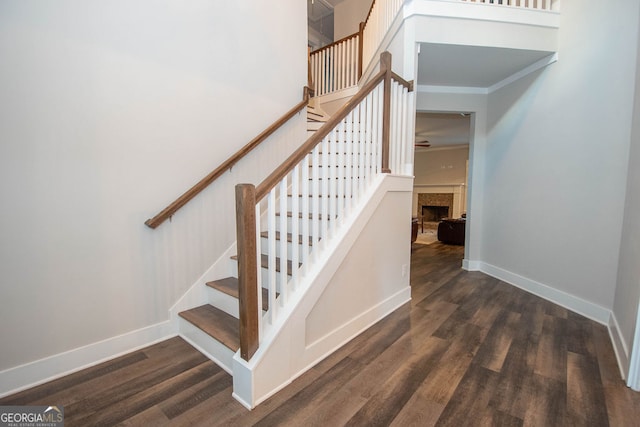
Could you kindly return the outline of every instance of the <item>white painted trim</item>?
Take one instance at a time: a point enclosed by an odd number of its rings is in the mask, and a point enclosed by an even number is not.
[[[467,271],[480,271],[481,262],[479,261],[473,260],[469,260],[465,258],[462,262],[462,268]]]
[[[177,332],[169,320],[84,346],[5,370],[0,372],[0,397],[15,393],[90,367],[170,338],[176,336]]]
[[[629,387],[636,391],[640,391],[640,309],[639,307],[637,318],[631,354],[628,371],[627,384]]]
[[[440,187],[447,189],[452,192],[454,188],[459,190],[460,188],[465,186],[465,184],[463,183],[454,183],[452,184],[414,184],[413,187],[416,188],[423,187],[440,189]],[[441,192],[439,191],[434,191],[437,192]]]
[[[438,146],[434,146],[426,148],[422,147],[415,147],[415,152],[430,152],[439,151],[458,150],[463,149],[467,150],[469,149],[469,145],[470,144],[467,143],[463,144],[455,144]]]
[[[463,94],[476,94],[485,95],[489,93],[488,88],[482,87],[474,87],[452,86],[423,85],[417,85],[416,88],[417,92],[422,93],[440,93]]]
[[[557,52],[550,55],[539,60],[525,68],[498,82],[488,88],[488,93],[492,93],[530,74],[548,66],[558,61],[558,54]]]
[[[629,363],[629,353],[624,339],[621,333],[615,314],[612,312],[607,325],[611,342],[613,347],[622,379],[627,378],[627,367]]]
[[[611,311],[603,307],[575,296],[556,289],[552,287],[501,268],[484,262],[480,262],[480,271],[499,279],[570,310],[606,326],[609,322]]]

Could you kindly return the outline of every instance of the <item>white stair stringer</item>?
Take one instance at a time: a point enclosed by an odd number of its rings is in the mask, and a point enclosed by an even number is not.
[[[388,175],[379,175],[373,182],[358,204],[333,237],[322,245],[297,289],[291,293],[284,311],[261,338],[259,349],[249,361],[244,361],[237,352],[233,358],[234,397],[249,409],[254,407],[282,388],[347,342],[403,304],[410,300],[408,266],[410,262],[410,218],[404,218],[412,203],[413,177]],[[372,256],[371,247],[377,248]]]

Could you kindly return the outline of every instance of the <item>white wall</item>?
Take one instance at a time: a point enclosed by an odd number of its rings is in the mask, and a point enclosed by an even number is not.
[[[635,98],[633,110],[633,123],[631,131],[631,143],[629,157],[629,171],[626,186],[626,199],[618,268],[617,284],[613,309],[621,337],[628,350],[631,351],[636,325],[638,306],[640,302],[640,265],[638,261],[640,257],[640,206],[640,36],[639,34],[635,81]]]
[[[638,2],[631,0],[610,3],[591,0],[583,2],[563,2],[559,38],[559,59],[557,63],[489,95],[488,102],[487,141],[484,180],[482,261],[488,264],[532,280],[606,309],[613,307],[624,208],[633,99],[633,86],[635,79]]]
[[[240,181],[254,182],[282,159],[296,137],[305,135],[304,113],[286,133],[285,142],[271,141],[203,194],[155,231],[142,224],[300,100],[306,79],[306,4],[295,0],[285,0],[275,11],[271,4],[244,0],[229,2],[198,0],[186,2],[141,0],[32,2],[7,0],[0,3],[0,191],[3,206],[0,212],[0,269],[2,276],[0,307],[2,314],[0,371],[168,320],[168,309],[234,240],[233,185]]]
[[[415,167],[414,172],[415,178],[414,185],[425,184],[441,185],[444,184],[460,184],[465,183],[466,177],[466,164],[469,154],[469,146],[463,146],[450,149],[440,149],[421,151],[416,151],[414,159],[414,163]]]
[[[344,0],[336,5],[334,9],[334,40],[336,41],[342,38],[355,33],[359,31],[359,23],[365,21],[373,0]]]

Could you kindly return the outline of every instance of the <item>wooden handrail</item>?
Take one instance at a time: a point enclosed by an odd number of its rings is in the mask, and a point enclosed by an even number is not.
[[[413,81],[409,82],[404,79],[394,72],[391,72],[391,76],[393,80],[394,80],[403,86],[407,88],[409,92],[413,91],[413,87],[414,85]]]
[[[324,50],[326,50],[332,47],[350,39],[356,37],[361,33],[357,32],[356,33],[349,35],[330,44],[312,51],[310,55],[313,55]]]
[[[368,13],[364,21],[364,26],[366,26],[366,24],[368,21],[372,12],[373,8],[375,4],[375,0],[373,0],[368,12]]]
[[[155,229],[162,223],[173,216],[173,214],[197,195],[219,177],[241,160],[245,156],[299,112],[308,105],[311,89],[305,86],[303,96],[303,100],[286,113],[280,118],[210,173],[155,216],[144,223],[149,227]]]
[[[338,125],[384,78],[388,71],[383,68],[383,63],[381,63],[381,71],[377,74],[350,99],[343,107],[330,117],[331,118],[288,158],[271,174],[261,183],[256,188],[256,203],[265,197],[271,189],[287,175],[308,153],[314,149],[316,145]],[[381,56],[385,54],[390,55],[388,52],[383,52]]]
[[[288,158],[271,174],[261,183],[256,188],[256,201],[259,201],[293,169],[317,144],[321,142],[323,138],[331,132],[335,126],[339,124],[368,94],[372,90],[384,79],[385,72],[381,71],[355,95],[337,112],[312,136]]]

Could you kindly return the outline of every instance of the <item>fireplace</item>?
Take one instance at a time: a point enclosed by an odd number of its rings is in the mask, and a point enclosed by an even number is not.
[[[428,222],[438,222],[444,218],[448,218],[450,215],[448,206],[437,206],[423,205],[421,208],[421,212],[423,221]]]

